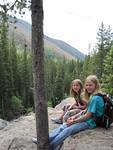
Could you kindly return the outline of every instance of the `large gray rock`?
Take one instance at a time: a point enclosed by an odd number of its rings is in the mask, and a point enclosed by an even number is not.
[[[30,113],[29,115],[25,116],[23,116],[11,122],[8,122],[6,127],[5,127],[1,130],[0,131],[0,150],[36,150],[36,144],[32,143],[31,139],[36,135],[35,121],[35,117],[34,113]],[[83,131],[75,135],[71,136],[65,140],[61,150],[113,150],[113,128],[112,128],[108,130],[102,128],[98,128],[96,129]],[[49,116],[49,128],[50,132],[55,128],[59,126],[60,125],[55,124],[51,121],[51,117],[57,117],[61,114],[61,110],[60,108],[64,105],[62,104],[66,104],[71,101],[68,99],[67,99],[55,108],[48,108]]]

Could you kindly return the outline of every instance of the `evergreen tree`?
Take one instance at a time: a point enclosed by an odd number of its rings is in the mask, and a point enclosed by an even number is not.
[[[102,87],[105,92],[111,95],[113,95],[113,46],[107,54],[104,60],[104,73],[102,75]]]
[[[60,103],[64,96],[64,72],[63,68],[61,64],[61,62],[60,62],[57,67],[59,67],[57,69],[55,81],[54,88],[54,100],[55,100],[54,104],[56,105],[56,104]]]
[[[54,92],[55,88],[54,90],[55,83],[56,73],[56,64],[54,60],[54,59],[49,58],[48,60],[48,57],[45,61],[45,75],[46,89],[46,96],[49,103],[54,107],[55,105],[54,106],[54,101],[55,97],[54,96]]]
[[[11,62],[12,74],[13,80],[12,78],[13,86],[13,93],[14,95],[18,95],[18,80],[19,80],[18,76],[18,72],[17,57],[17,50],[14,39],[14,33],[12,36],[12,41],[10,41],[10,52]]]
[[[90,74],[90,68],[91,70],[90,65],[90,55],[89,55],[87,56],[86,56],[84,61],[83,66],[82,76],[83,80]]]
[[[0,47],[1,53],[1,70],[2,68],[1,73],[2,71],[1,76],[1,81],[2,91],[1,95],[2,105],[3,112],[4,110],[6,111],[2,114],[5,114],[5,116],[8,116],[9,113],[7,112],[10,112],[11,106],[11,100],[10,100],[13,93],[12,89],[13,87],[13,83],[12,78],[13,80],[11,66],[11,61],[9,47],[8,39],[7,34],[8,30],[7,23],[7,17],[5,12],[4,11],[2,18],[3,16],[2,20],[3,18],[1,25],[1,34],[0,38],[1,44],[0,43],[1,49]]]
[[[74,67],[75,72],[75,76],[74,79],[77,78],[82,80],[83,78],[82,77],[83,65],[83,61],[78,59],[77,58],[77,62],[75,64],[75,69]]]
[[[104,24],[102,23],[104,22],[102,22],[98,32],[97,35],[97,41],[98,39],[97,48],[97,58],[95,63],[97,64],[96,69],[97,67],[96,71],[97,71],[96,73],[100,80],[102,75],[103,69],[103,61],[105,57],[106,56],[108,51],[109,51],[112,44],[113,39],[113,35],[111,31],[111,29],[109,26],[108,29],[106,29]]]
[[[22,89],[20,90],[22,90],[21,94],[22,92],[23,103],[26,108],[30,105],[29,100],[29,93],[30,81],[30,77],[28,64],[29,64],[28,60],[27,49],[27,45],[25,44],[24,53],[23,54],[23,58],[22,73]]]

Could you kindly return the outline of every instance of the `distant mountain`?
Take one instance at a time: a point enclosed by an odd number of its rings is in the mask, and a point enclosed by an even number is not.
[[[44,43],[45,53],[51,55],[59,57],[64,57],[68,59],[84,59],[85,57],[85,55],[75,48],[63,41],[51,38],[45,35],[44,38]],[[28,47],[31,48],[31,26],[28,22],[18,19],[17,23],[14,25],[15,24],[10,24],[10,27],[9,25],[10,30],[9,31],[11,37],[13,33],[15,37],[15,41],[16,41],[18,45],[23,46],[24,46],[26,43]],[[15,26],[16,28],[14,31]]]
[[[75,48],[63,41],[55,39],[45,36],[45,40],[47,40],[54,44],[64,51],[68,54],[76,58],[80,59],[84,59],[85,57],[85,55]]]

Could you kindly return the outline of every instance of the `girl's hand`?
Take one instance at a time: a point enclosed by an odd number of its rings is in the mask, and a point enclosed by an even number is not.
[[[67,119],[67,125],[69,126],[73,124],[74,123],[74,119],[75,118],[71,117]]]
[[[74,109],[72,108],[76,107],[76,104],[75,103],[71,105],[70,106],[68,109],[69,110]]]
[[[73,107],[73,105],[70,105],[68,109],[69,110],[71,110]]]

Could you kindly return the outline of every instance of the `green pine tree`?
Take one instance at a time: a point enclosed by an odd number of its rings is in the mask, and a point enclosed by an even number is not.
[[[102,87],[105,92],[111,95],[113,95],[113,46],[107,54],[104,60],[104,73],[102,75]]]

